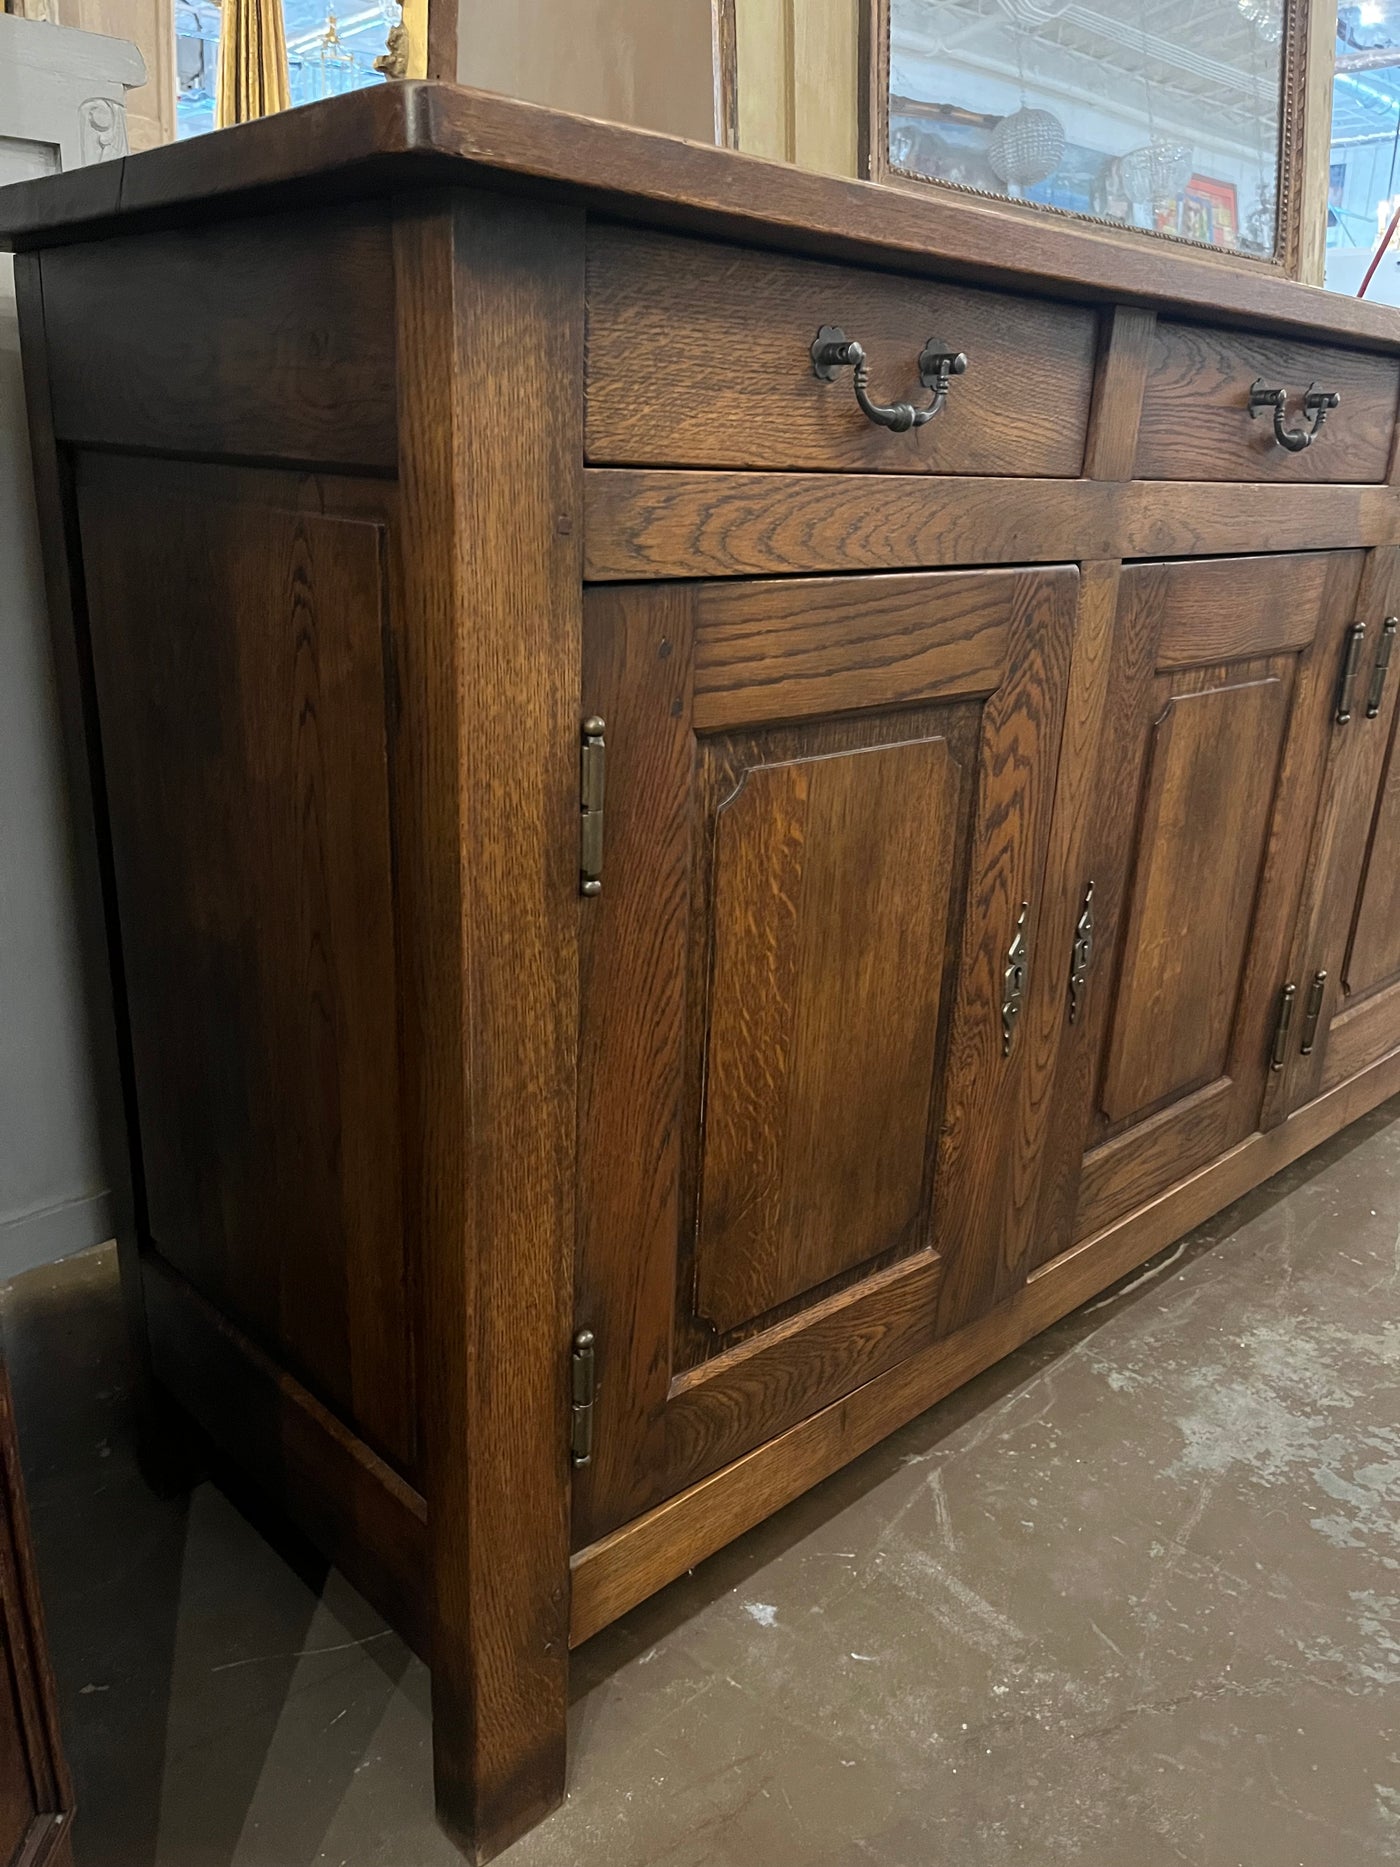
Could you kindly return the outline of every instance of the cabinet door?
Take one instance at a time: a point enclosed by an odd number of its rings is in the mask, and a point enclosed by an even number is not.
[[[1289,976],[1296,988],[1295,1013],[1279,1068],[1271,1076],[1265,1123],[1270,1123],[1360,1071],[1400,1044],[1400,754],[1396,745],[1397,691],[1400,687],[1400,551],[1388,547],[1369,553],[1356,613],[1359,648],[1347,703],[1332,710],[1331,749]]]
[[[1081,1017],[1062,1061],[1062,1081],[1079,1076],[1079,1180],[1047,1202],[1036,1255],[1041,1259],[1099,1231],[1226,1151],[1257,1127],[1269,1069],[1270,1046],[1327,748],[1344,633],[1353,613],[1363,554],[1350,552],[1125,566],[1119,587],[1108,708],[1093,791],[1097,818],[1082,886],[1092,883],[1095,950]]]
[[[575,1475],[576,1535],[585,1542],[780,1432],[994,1302],[1025,1275],[1048,1074],[1048,971],[1036,950],[1049,823],[1079,576],[1066,568],[591,590],[585,609],[584,705],[604,720],[607,768],[602,892],[581,902],[583,1019],[581,1068],[579,1325],[595,1332],[598,1375],[593,1459]]]

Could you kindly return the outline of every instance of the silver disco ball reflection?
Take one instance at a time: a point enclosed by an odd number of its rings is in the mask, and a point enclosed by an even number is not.
[[[1059,166],[1065,147],[1065,130],[1059,119],[1049,110],[1023,107],[999,121],[992,133],[987,153],[989,164],[999,179],[1008,185],[1029,186],[1048,178]]]

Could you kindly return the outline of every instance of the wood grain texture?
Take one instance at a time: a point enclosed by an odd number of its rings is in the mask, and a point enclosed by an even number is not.
[[[1350,725],[1333,727],[1322,797],[1310,853],[1302,903],[1287,964],[1287,976],[1298,983],[1305,1005],[1316,973],[1325,973],[1323,996],[1313,1048],[1304,1055],[1301,1012],[1296,1041],[1290,1043],[1283,1070],[1270,1073],[1262,1125],[1267,1127],[1320,1093],[1328,1067],[1329,1031],[1347,1004],[1343,983],[1347,948],[1366,878],[1372,824],[1393,742],[1398,682],[1386,681],[1376,718],[1368,718],[1368,705],[1357,706]],[[1384,619],[1400,606],[1400,553],[1390,549],[1367,553],[1354,614],[1368,632],[1358,673],[1358,694],[1370,696]],[[1379,1046],[1362,1059],[1366,1064],[1390,1048],[1382,1031]]]
[[[710,467],[853,469],[884,473],[1077,475],[1082,464],[1096,324],[1088,311],[1029,300],[602,225],[589,230],[586,449],[590,462]],[[917,357],[929,340],[968,355],[967,373],[953,381],[941,415],[900,435],[873,425],[855,403],[849,369],[825,383],[814,374],[809,350],[820,326],[839,325],[867,351],[874,400],[924,402]]]
[[[416,1415],[401,1204],[395,957],[384,642],[392,618],[383,568],[393,507],[374,487],[361,494],[263,473],[83,456],[78,479],[89,626],[124,959],[147,1232],[185,1276],[407,1474],[416,1468]]]
[[[849,582],[842,578],[722,583],[701,586],[694,594],[696,618],[694,721],[697,730],[715,730],[992,691],[1004,666],[1014,579],[1007,574],[969,572],[942,576],[873,576],[862,581],[859,604],[852,604]]]
[[[749,768],[719,811],[716,830],[711,973],[696,1266],[698,1310],[721,1335],[913,1237],[922,1211],[926,1143],[941,982],[941,950],[948,914],[961,784],[944,739],[931,738]]]
[[[1400,542],[1400,499],[1390,487],[1228,485],[1207,487],[1171,483],[1039,482],[899,476],[675,472],[594,468],[586,473],[587,526],[585,573],[590,580],[758,576],[1001,563],[1268,552],[1284,541],[1295,550]]]
[[[1305,344],[1160,320],[1157,324],[1144,392],[1135,473],[1141,479],[1378,482],[1386,478],[1394,430],[1400,363],[1324,345]],[[1339,392],[1342,400],[1311,447],[1290,454],[1275,439],[1271,410],[1251,418],[1247,404],[1254,379],[1289,390],[1288,427],[1306,426],[1301,413],[1302,394],[1312,385]]]
[[[655,226],[661,220],[692,231],[862,263],[890,265],[1095,300],[1168,304],[1236,322],[1268,323],[1347,339],[1376,350],[1400,350],[1390,308],[1303,288],[1260,267],[1232,265],[1163,241],[1130,248],[1114,233],[943,191],[910,191],[829,177],[610,123],[575,118],[514,99],[443,84],[405,82],[376,87],[245,126],[221,145],[191,139],[126,161],[12,186],[0,208],[0,245],[50,244],[112,230],[207,219],[222,205],[295,196],[315,208],[349,192],[390,194],[430,180],[547,195]]]
[[[1093,839],[1101,963],[1112,984],[1092,1000],[1089,1041],[1101,1058],[1074,1230],[1081,1237],[1096,1232],[1233,1145],[1260,1121],[1268,1067],[1268,1048],[1329,747],[1342,633],[1353,612],[1361,568],[1360,553],[1336,552],[1322,558],[1325,575],[1310,611],[1312,635],[1307,646],[1264,657],[1235,653],[1235,613],[1245,619],[1239,648],[1251,649],[1250,600],[1230,601],[1230,579],[1212,570],[1181,609],[1173,586],[1195,586],[1206,567],[1189,563],[1133,566],[1123,572],[1117,629],[1120,645],[1098,794],[1105,800]],[[1163,811],[1165,834],[1150,821],[1152,736],[1170,701],[1275,679],[1287,685],[1286,730],[1272,754],[1267,834],[1257,888],[1248,892],[1248,932],[1242,944],[1205,901],[1190,905],[1190,871],[1224,878],[1249,852],[1215,846],[1225,815],[1254,790],[1252,755],[1229,743],[1242,762],[1219,780],[1214,803]],[[1137,920],[1152,893],[1151,872],[1161,864],[1178,876],[1175,911],[1193,943],[1201,923],[1216,932],[1194,986],[1182,979],[1171,1020],[1155,1027],[1156,1060],[1145,1045],[1156,990],[1199,959],[1192,944],[1170,968],[1124,966],[1140,940],[1147,962],[1154,944]],[[1159,655],[1173,613],[1190,614],[1199,660],[1195,668],[1161,667]],[[1234,560],[1241,590],[1257,576],[1276,581],[1280,601],[1288,601],[1290,559]],[[1200,1081],[1212,1049],[1201,1026],[1211,1005],[1230,1026],[1224,1064],[1215,1082]],[[1129,1089],[1194,1060],[1198,1071],[1133,1110]],[[1208,639],[1200,591],[1213,582],[1217,606],[1215,640]],[[1138,1063],[1114,1085],[1113,1059],[1131,1048]],[[1244,953],[1235,988],[1219,979]],[[1309,582],[1307,561],[1297,561],[1303,588]],[[1202,748],[1205,766],[1219,755]]]
[[[1393,735],[1371,824],[1365,875],[1356,899],[1353,923],[1342,969],[1342,985],[1349,1002],[1355,1003],[1391,982],[1400,972],[1400,760]]]
[[[1155,314],[1138,307],[1119,305],[1101,314],[1098,361],[1095,372],[1083,468],[1086,479],[1120,481],[1132,479],[1148,362],[1155,331]]]
[[[1118,640],[1115,626],[1121,565],[1111,561],[1081,564],[1078,613],[1047,863],[1043,963],[1052,969],[1052,988],[1041,1000],[1043,1024],[1028,1028],[1028,1038],[1052,1054],[1043,1172],[1028,1260],[1034,1266],[1068,1248],[1072,1241],[1082,1159],[1091,1115],[1096,1052],[1089,1038],[1095,1002],[1103,990],[1102,919],[1105,884],[1094,834],[1098,815],[1108,805],[1102,786],[1112,782],[1103,747],[1114,727],[1111,706]],[[1078,921],[1093,886],[1094,947],[1082,997],[1071,1022],[1069,977]]]
[[[1033,1241],[1036,1199],[1048,1120],[1048,1091],[1053,1078],[1054,1047],[1041,1039],[1050,1025],[1056,967],[1043,956],[1045,868],[1077,608],[1078,573],[1070,568],[1023,574],[1018,585],[1005,679],[983,708],[977,810],[969,863],[968,899],[949,1043],[948,1082],[934,1179],[939,1245],[948,1262],[938,1310],[940,1330],[954,1329],[1003,1298],[1024,1278]],[[1027,970],[1022,1017],[1007,1048],[1002,1009],[1011,944],[1020,929]]]
[[[1271,1072],[1262,1125],[1269,1126],[1341,1079],[1333,1073],[1332,1032],[1346,1015],[1349,999],[1345,984],[1348,948],[1368,882],[1372,833],[1393,750],[1397,697],[1396,681],[1383,683],[1377,715],[1370,718],[1369,707],[1385,618],[1400,609],[1400,554],[1391,549],[1367,553],[1354,613],[1367,629],[1357,676],[1358,703],[1348,724],[1333,722],[1322,798],[1308,860],[1307,880],[1286,968],[1305,1006],[1317,973],[1324,973],[1322,1001],[1311,1048],[1305,1055],[1303,1013],[1280,1072]],[[1342,1044],[1351,1074],[1388,1050],[1386,1018],[1354,1022]],[[1362,1035],[1363,1028],[1375,1033],[1370,1045]]]
[[[672,1381],[665,1417],[667,1483],[677,1491],[724,1464],[753,1444],[756,1418],[770,1438],[934,1340],[937,1296],[944,1268],[936,1252],[924,1249],[796,1313],[783,1322],[681,1373]]]
[[[168,452],[392,470],[396,460],[392,252],[386,213],[372,206],[328,213],[311,224],[297,214],[181,230],[135,242],[101,242],[47,254],[42,263],[55,427],[62,440]]]
[[[1319,1081],[1323,1093],[1332,1092],[1372,1066],[1376,1060],[1389,1054],[1400,1026],[1400,981],[1389,984],[1355,1005],[1348,1005],[1334,1017],[1327,1035]]]
[[[1122,1010],[1113,1027],[1101,1095],[1104,1114],[1113,1124],[1225,1074],[1250,924],[1250,912],[1260,875],[1290,693],[1284,678],[1275,672],[1234,686],[1218,686],[1170,698],[1152,730],[1139,850],[1117,988]]]
[[[918,1347],[937,1325],[936,1292],[947,1239],[987,1248],[965,1215],[978,1198],[1022,1221],[1028,1176],[1004,1174],[998,1153],[1015,1123],[1034,1165],[1043,1105],[1045,1009],[1036,992],[1036,1062],[1002,1059],[998,954],[1011,937],[1002,853],[1039,878],[1073,613],[1074,573],[1056,570],[843,581],[807,586],[599,588],[588,593],[585,704],[608,720],[608,818],[602,895],[585,904],[579,1320],[596,1331],[605,1375],[597,1398],[597,1461],[575,1483],[575,1537],[592,1539]],[[860,696],[864,668],[884,669],[891,632],[918,625],[947,661],[934,700],[810,719],[808,682],[781,675],[794,718],[782,723],[742,686],[744,669],[762,692],[781,640],[780,666],[821,669],[829,703]],[[695,731],[706,632],[719,617],[730,670],[720,712],[766,723]],[[955,1102],[981,1141],[940,1162],[937,1142]],[[955,1075],[951,1035],[956,1001],[965,1036]],[[848,618],[845,671],[835,679],[842,613]],[[985,669],[991,640],[1000,640],[1001,666]]]
[[[10,1867],[69,1867],[68,1838],[73,1818],[73,1790],[62,1743],[55,1686],[48,1650],[8,1374],[0,1360],[0,1858]]]
[[[582,223],[577,215],[465,195],[402,203],[395,233],[406,615],[400,683],[404,722],[395,788],[401,801],[405,1096],[409,1223],[421,1252],[421,1366],[429,1552],[435,1778],[440,1818],[473,1859],[488,1859],[560,1799],[564,1776],[568,1608],[567,1359],[573,1250],[578,976],[576,901],[581,622],[579,547],[583,290]]]
[[[1037,1269],[1031,1280],[990,1313],[914,1356],[771,1441],[575,1555],[571,1644],[580,1644],[641,1601],[801,1494],[1208,1217],[1400,1090],[1400,1051],[1395,1051],[1332,1092],[1302,1108],[1267,1134],[1257,1133],[1157,1196],[1148,1205]]]
[[[666,1463],[665,1421],[680,1215],[687,942],[690,922],[695,748],[691,717],[695,590],[678,584],[657,590],[625,587],[592,589],[585,602],[584,706],[607,721],[608,759],[604,888],[579,908],[582,983],[579,1082],[577,1322],[593,1330],[608,1373],[597,1394],[594,1459],[574,1475],[574,1540],[586,1542],[614,1523],[650,1507]]]
[[[143,1252],[142,1275],[154,1368],[159,1380],[217,1445],[230,1450],[266,1497],[328,1556],[425,1661],[430,1658],[426,1581],[426,1506],[424,1498],[299,1382],[194,1290],[158,1253]]]

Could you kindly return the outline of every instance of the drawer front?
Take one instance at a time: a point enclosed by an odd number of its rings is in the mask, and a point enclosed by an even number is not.
[[[1082,468],[1096,337],[1096,317],[1085,309],[700,241],[601,226],[593,229],[588,265],[587,452],[593,462],[635,465],[1074,477]],[[932,394],[920,384],[919,357],[927,344],[967,355],[966,373],[952,377],[943,410],[922,426],[902,433],[877,425],[857,406],[850,367],[838,368],[829,382],[815,376],[810,349],[821,326],[838,326],[868,354],[870,399],[880,404],[928,404]]]
[[[1400,360],[1327,346],[1163,321],[1157,327],[1147,376],[1135,468],[1136,477],[1182,480],[1379,482],[1386,479],[1400,383]],[[1313,426],[1302,405],[1311,385],[1341,398],[1310,444],[1292,452],[1276,435],[1272,408],[1249,413],[1253,384],[1287,391],[1282,423],[1287,433],[1305,433]]]

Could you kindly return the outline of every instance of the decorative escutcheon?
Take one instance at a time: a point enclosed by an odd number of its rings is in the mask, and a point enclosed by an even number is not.
[[[1028,966],[1028,953],[1026,937],[1028,902],[1022,901],[1012,940],[1007,950],[1003,979],[1003,999],[1001,1009],[1003,1044],[1003,1056],[1010,1056],[1017,1021],[1022,1013]]]
[[[870,421],[899,434],[924,425],[944,408],[952,377],[964,373],[968,365],[966,354],[945,349],[930,339],[919,356],[920,383],[933,394],[930,402],[921,408],[907,402],[884,405],[874,402],[869,395],[869,363],[861,343],[847,338],[839,326],[821,326],[811,346],[812,373],[821,381],[835,381],[838,369],[852,367],[854,392],[858,405]]]
[[[1313,382],[1303,396],[1303,414],[1311,417],[1311,427],[1290,430],[1285,424],[1287,393],[1285,389],[1268,387],[1262,377],[1254,380],[1249,391],[1248,414],[1255,419],[1265,408],[1272,411],[1274,434],[1277,444],[1292,453],[1301,452],[1310,446],[1320,432],[1328,414],[1340,405],[1340,393],[1320,390]]]

